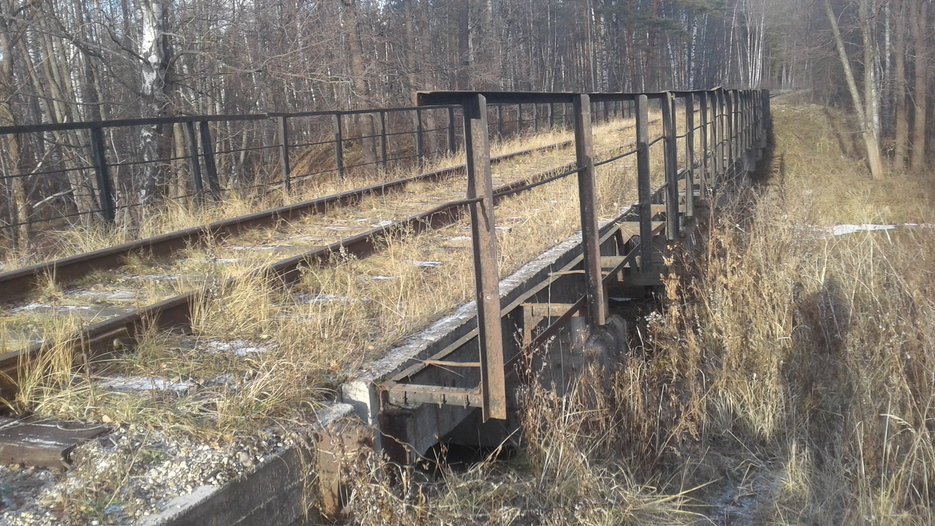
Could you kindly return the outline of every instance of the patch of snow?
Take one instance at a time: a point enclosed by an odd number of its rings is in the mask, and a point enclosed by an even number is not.
[[[125,392],[154,391],[169,391],[177,393],[186,391],[196,386],[196,383],[191,381],[174,381],[160,377],[128,376],[130,377],[121,377],[109,378],[97,383],[101,387]]]
[[[93,307],[84,306],[62,305],[55,306],[42,303],[34,302],[23,306],[11,309],[11,313],[30,312],[46,309],[62,311],[83,310],[91,310]]]
[[[388,220],[384,220],[374,224],[370,225],[375,228],[381,228],[389,226],[393,224],[393,221]]]
[[[314,304],[334,302],[346,302],[369,301],[369,298],[353,298],[344,296],[329,294],[320,294],[313,296],[306,294],[300,294],[295,297],[296,300],[302,303],[309,304]]]
[[[829,234],[833,236],[839,236],[851,234],[859,232],[882,231],[894,230],[902,227],[931,228],[935,227],[935,224],[923,223],[924,224],[910,223],[901,223],[899,224],[842,224],[831,227],[812,225],[796,225],[792,228],[798,230]]]
[[[436,268],[444,263],[443,262],[437,261],[429,261],[409,260],[405,260],[405,262],[413,265],[419,268],[425,269],[428,268]]]
[[[37,310],[44,308],[51,308],[51,305],[41,303],[37,303],[33,302],[23,306],[12,309],[11,312],[15,313],[24,312],[29,312]]]
[[[242,340],[234,340],[229,342],[213,341],[207,343],[208,352],[216,353],[219,352],[231,353],[239,357],[243,357],[254,354],[261,354],[269,351],[272,347],[257,346]]]
[[[148,275],[140,276],[139,278],[144,280],[155,281],[171,281],[178,280],[181,276],[179,274],[164,274],[160,275]]]
[[[896,228],[896,225],[864,224],[859,225],[849,224],[844,224],[840,225],[835,225],[832,230],[832,235],[838,236],[855,233],[863,231],[870,231],[891,230]]]

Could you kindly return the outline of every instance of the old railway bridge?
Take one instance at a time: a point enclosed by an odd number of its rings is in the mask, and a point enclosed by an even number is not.
[[[178,131],[187,153],[161,162],[188,174],[190,194],[175,197],[196,202],[222,201],[244,191],[291,193],[306,180],[326,176],[350,180],[355,169],[420,168],[434,155],[464,151],[464,164],[372,185],[3,272],[0,277],[5,313],[19,312],[44,283],[67,287],[98,272],[121,269],[129,257],[168,258],[190,247],[303,218],[351,208],[372,196],[389,197],[415,183],[440,182],[452,192],[433,207],[422,202],[405,217],[358,229],[336,228],[341,234],[282,249],[285,256],[249,271],[286,287],[300,279],[303,269],[336,265],[335,254],[363,259],[382,251],[388,237],[436,230],[469,219],[474,299],[348,377],[310,425],[317,444],[270,452],[248,476],[217,486],[205,486],[175,500],[151,524],[207,524],[292,523],[304,513],[302,489],[311,474],[318,481],[324,513],[339,509],[341,464],[356,448],[375,446],[399,462],[413,461],[443,439],[496,444],[511,432],[522,365],[533,359],[541,381],[561,391],[588,362],[613,360],[626,346],[626,321],[608,313],[611,298],[643,297],[661,284],[666,246],[687,239],[702,209],[709,209],[717,195],[754,170],[766,147],[771,114],[767,91],[717,89],[642,93],[418,92],[415,107],[336,112],[194,117],[0,128],[0,134],[17,134],[22,140],[64,133],[76,137],[90,165],[54,165],[47,170],[28,169],[5,177],[44,182],[35,188],[48,193],[29,227],[65,228],[75,221],[113,222],[135,206],[129,200],[128,173],[149,161],[118,156],[119,139],[147,126],[164,125]],[[89,357],[130,350],[147,329],[192,332],[192,312],[205,301],[208,286],[197,286],[139,307],[101,311],[66,339],[21,334],[21,349],[7,349],[0,359],[4,400],[14,401],[25,369],[54,348]],[[561,242],[504,279],[498,273],[498,207],[508,199],[561,180],[576,180],[581,233]],[[51,423],[11,416],[0,429],[0,456],[6,462],[61,467],[77,443],[109,431],[99,423]],[[625,165],[635,168],[635,203],[604,219],[599,216],[599,168]],[[572,161],[496,184],[492,167],[539,153],[573,150]],[[573,128],[573,140],[491,156],[491,138],[562,128]],[[237,149],[211,135],[251,122],[259,143]],[[615,147],[597,151],[592,134],[595,122],[632,122],[616,128]],[[274,165],[278,153],[278,168],[250,178],[224,175],[233,167]],[[332,152],[310,173],[300,151],[314,149]],[[352,164],[348,153],[367,144],[374,157]],[[74,172],[86,175],[86,185],[69,187]],[[466,193],[449,187],[459,176],[466,184]],[[24,224],[6,222],[12,239]],[[52,157],[62,160],[76,153],[63,151]],[[364,116],[369,126],[353,128]]]

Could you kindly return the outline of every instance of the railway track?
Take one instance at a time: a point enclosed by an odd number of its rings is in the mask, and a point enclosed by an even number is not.
[[[52,283],[59,286],[68,285],[96,271],[108,270],[124,266],[128,257],[137,254],[152,258],[167,257],[184,249],[203,244],[207,241],[227,238],[253,229],[274,226],[282,222],[294,221],[308,215],[323,214],[336,207],[350,207],[367,197],[383,196],[402,189],[411,183],[441,181],[464,173],[465,165],[461,165],[432,171],[408,177],[289,205],[135,241],[111,247],[25,267],[0,274],[0,302],[9,304],[22,299],[35,292],[39,287]],[[542,152],[567,148],[572,145],[570,140],[541,147],[514,152],[491,158],[491,164],[503,163],[522,156]]]
[[[4,301],[26,298],[46,283],[58,287],[76,282],[89,287],[62,291],[67,303],[54,306],[23,304],[7,309],[6,315],[27,317],[41,310],[84,314],[86,326],[60,341],[51,341],[40,334],[26,335],[33,340],[19,349],[7,350],[0,357],[0,396],[9,401],[15,397],[22,366],[36,359],[54,345],[64,345],[71,352],[91,357],[132,346],[143,330],[190,329],[193,308],[206,300],[210,285],[239,278],[217,278],[220,268],[238,264],[244,267],[242,275],[261,277],[285,286],[298,280],[304,268],[327,266],[338,255],[363,259],[379,251],[387,238],[402,233],[416,233],[453,224],[459,220],[469,204],[460,188],[446,183],[464,170],[462,165],[232,219],[13,271],[0,275],[0,285],[5,287]],[[497,157],[500,168],[495,172],[498,200],[574,171],[573,153],[566,152],[568,141]],[[206,267],[188,275],[172,274],[174,267],[165,258],[183,253],[195,245],[213,249],[204,260]],[[551,168],[530,173],[521,161],[548,155],[555,164]],[[418,192],[418,198],[405,203],[390,198],[404,192]],[[605,146],[603,157],[611,157],[628,146]],[[130,261],[137,273],[115,272]],[[383,218],[373,218],[376,207],[383,209]]]

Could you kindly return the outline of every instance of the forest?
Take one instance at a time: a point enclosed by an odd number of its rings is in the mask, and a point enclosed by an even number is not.
[[[934,146],[925,137],[931,134],[933,18],[930,0],[148,0],[0,0],[0,126],[200,115],[227,115],[408,106],[416,90],[619,91],[725,88],[803,90],[813,101],[852,110],[854,139],[861,144],[873,176],[923,170]],[[53,157],[77,157],[61,168],[68,178],[61,193],[83,210],[81,166],[88,166],[88,138],[72,131],[26,135],[0,132],[3,221],[10,225],[28,224],[31,209],[45,197],[37,180],[50,174]],[[141,129],[137,145],[144,161],[179,157],[171,125]],[[143,170],[142,180],[123,200],[154,204],[170,191],[163,174]],[[241,129],[218,128],[218,142],[248,147],[248,133]]]

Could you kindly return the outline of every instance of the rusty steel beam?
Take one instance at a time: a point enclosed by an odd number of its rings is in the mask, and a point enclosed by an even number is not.
[[[736,160],[737,120],[737,116],[735,102],[735,91],[725,91],[726,111],[726,125],[728,136],[726,137],[727,141],[727,164],[726,169],[730,170],[733,166]]]
[[[674,98],[670,93],[662,102],[662,114],[665,139],[664,144],[664,164],[666,187],[665,197],[666,213],[666,231],[667,239],[671,241],[677,239],[679,232],[679,196],[678,179],[676,127],[674,105]]]
[[[648,118],[648,99],[644,96],[639,96],[636,101],[637,171],[640,232],[640,268],[641,272],[648,272],[652,259],[652,243],[643,242],[652,238],[652,193],[650,175],[649,129]]]
[[[279,142],[281,174],[284,192],[287,194],[291,194],[291,166],[289,156],[289,142],[288,117],[284,116],[277,117],[277,126]]]
[[[686,150],[685,201],[684,214],[686,218],[690,218],[694,217],[694,195],[695,173],[694,112],[694,94],[689,93],[684,98],[685,102]]]
[[[576,160],[578,168],[578,182],[580,213],[582,230],[588,313],[587,319],[589,324],[600,327],[605,324],[607,309],[603,285],[601,281],[600,253],[598,221],[596,211],[596,186],[594,168],[591,122],[591,103],[588,95],[583,94],[574,96],[573,106],[575,125]]]
[[[500,309],[497,242],[494,215],[493,191],[491,175],[486,100],[484,96],[479,94],[463,99],[464,131],[468,178],[467,199],[480,199],[469,204],[471,222],[475,285],[475,297],[478,313],[481,372],[481,391],[483,398],[483,419],[507,419],[503,350]]]
[[[390,405],[400,407],[413,407],[423,404],[434,404],[451,405],[463,407],[472,407],[484,409],[486,402],[481,390],[477,388],[464,388],[440,386],[413,384],[398,384],[392,381],[386,381],[382,386],[381,392],[384,406]]]
[[[709,151],[710,147],[709,140],[709,107],[708,103],[710,94],[707,92],[700,93],[700,105],[701,123],[700,132],[701,154],[701,171],[699,183],[702,198],[707,198],[707,187],[709,175]]]
[[[415,96],[415,105],[420,106],[427,106],[460,104],[466,99],[476,95],[484,96],[488,104],[540,104],[573,103],[578,93],[509,92],[495,91],[431,91],[427,92],[417,92]],[[656,93],[586,93],[593,103],[603,102],[632,101],[637,97],[641,95],[656,99],[666,97],[664,92]]]
[[[4,464],[22,464],[35,467],[62,470],[70,466],[73,460],[72,455],[78,445],[99,437],[110,432],[110,428],[104,425],[77,422],[33,419],[16,420],[0,416],[0,461]]]

